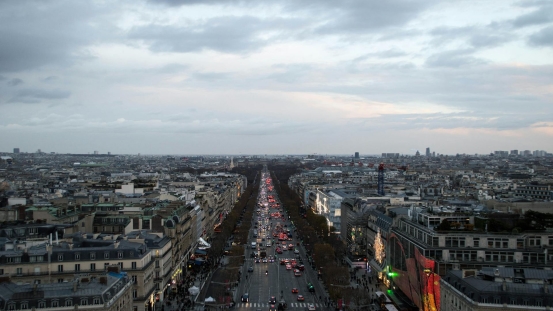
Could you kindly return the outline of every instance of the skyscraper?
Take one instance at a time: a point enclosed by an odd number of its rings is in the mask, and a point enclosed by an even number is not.
[[[429,157],[431,156],[430,148],[428,146],[426,149],[426,156]]]
[[[359,159],[359,152],[355,152],[355,159]]]
[[[20,148],[14,148],[13,151],[14,154],[19,154],[20,152]]]

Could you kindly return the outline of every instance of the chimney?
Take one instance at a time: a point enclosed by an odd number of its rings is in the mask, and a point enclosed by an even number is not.
[[[37,283],[34,283],[33,286],[33,295],[35,296],[37,295],[37,291],[38,287]]]
[[[73,248],[74,244],[72,243],[68,243],[69,249],[72,250],[73,250]]]
[[[75,280],[73,283],[73,292],[76,292],[78,288],[79,283],[78,280]]]
[[[500,276],[500,272],[499,269],[496,268],[494,271],[494,276],[499,277]]]
[[[117,249],[119,247],[120,243],[118,240],[116,240],[113,245],[114,245],[114,249]]]
[[[503,280],[502,285],[502,291],[507,291],[507,285],[505,280]]]

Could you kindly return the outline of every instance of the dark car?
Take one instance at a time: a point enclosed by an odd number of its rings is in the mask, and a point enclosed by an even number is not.
[[[269,300],[269,303],[272,304],[276,304],[276,298],[275,296],[271,296]]]
[[[254,271],[253,266],[251,266],[248,268],[248,272],[253,272]]]
[[[249,302],[249,295],[248,293],[244,293],[246,294],[242,295],[241,301],[244,302]]]

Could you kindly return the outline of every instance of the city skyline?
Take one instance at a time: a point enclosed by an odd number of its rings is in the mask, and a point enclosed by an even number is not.
[[[66,153],[161,154],[344,154],[344,150],[377,155],[383,152],[424,155],[426,147],[439,154],[488,154],[498,150],[546,150],[553,141],[553,14],[553,4],[549,1],[492,1],[480,2],[448,1],[359,1],[339,2],[279,1],[268,3],[249,1],[143,1],[102,2],[34,1],[0,3],[0,149],[7,152],[17,147],[24,153],[40,150]]]

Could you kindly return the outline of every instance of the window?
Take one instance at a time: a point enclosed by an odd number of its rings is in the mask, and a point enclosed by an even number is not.
[[[26,302],[22,302],[20,306],[21,306],[21,309],[28,309],[28,303]]]
[[[91,260],[95,260],[96,256],[95,255],[97,254],[93,253],[90,253],[90,258]]]
[[[530,237],[528,238],[529,246],[541,246],[541,237]]]
[[[108,252],[104,253],[104,259],[109,259],[110,257]]]
[[[517,239],[517,249],[524,249],[525,244],[525,240],[523,239]]]
[[[44,256],[37,256],[36,258],[37,262],[43,262],[44,258]]]
[[[465,237],[446,237],[445,240],[445,246],[448,247],[465,247]]]
[[[96,264],[95,263],[91,263],[90,265],[90,269],[91,271],[95,271],[96,269]]]
[[[58,308],[59,306],[59,301],[55,300],[54,299],[51,303],[51,307],[54,308]]]
[[[80,271],[80,264],[75,264],[75,269],[76,273],[78,271]]]
[[[80,305],[84,306],[88,305],[88,300],[86,299],[81,299],[80,301]]]
[[[58,255],[58,261],[63,261],[63,255]]]
[[[36,262],[36,256],[30,256],[29,259],[30,262]]]
[[[510,241],[506,238],[489,238],[487,239],[488,243],[488,248],[508,248],[508,241]]]
[[[46,303],[44,301],[40,301],[39,303],[38,301],[38,308],[44,308],[46,307]]]
[[[23,268],[16,268],[16,274],[18,275],[22,275],[23,274],[22,269]]]
[[[159,268],[160,267],[159,260],[156,260],[155,263],[155,268]]]
[[[138,268],[137,267],[137,266],[136,262],[132,262],[131,264],[131,268],[134,269]]]
[[[133,291],[133,298],[137,298],[138,296],[137,291],[135,288]]]
[[[4,273],[4,269],[0,269],[0,275],[3,275]]]
[[[69,300],[69,299],[65,301],[65,306],[67,307],[71,307],[73,304],[72,300]]]
[[[473,247],[480,247],[480,238],[473,238]]]
[[[58,265],[58,272],[63,272],[63,265]]]
[[[12,303],[8,305],[7,309],[10,310],[15,310],[15,305],[16,304]]]
[[[134,275],[132,277],[132,281],[135,285],[137,282],[137,277],[138,276]]]
[[[61,277],[59,280],[58,278],[58,283],[63,283],[64,281],[63,277],[62,279]]]
[[[85,225],[85,222],[82,222],[81,224],[81,228],[82,226],[84,229]]]
[[[123,252],[118,252],[118,258],[123,258]]]
[[[93,304],[97,305],[100,304],[100,298],[95,297],[93,300]]]
[[[107,269],[109,265],[110,264],[106,262],[105,264],[104,262],[104,270],[108,270]]]
[[[80,255],[81,254],[77,253],[75,255],[75,260],[80,260]]]

